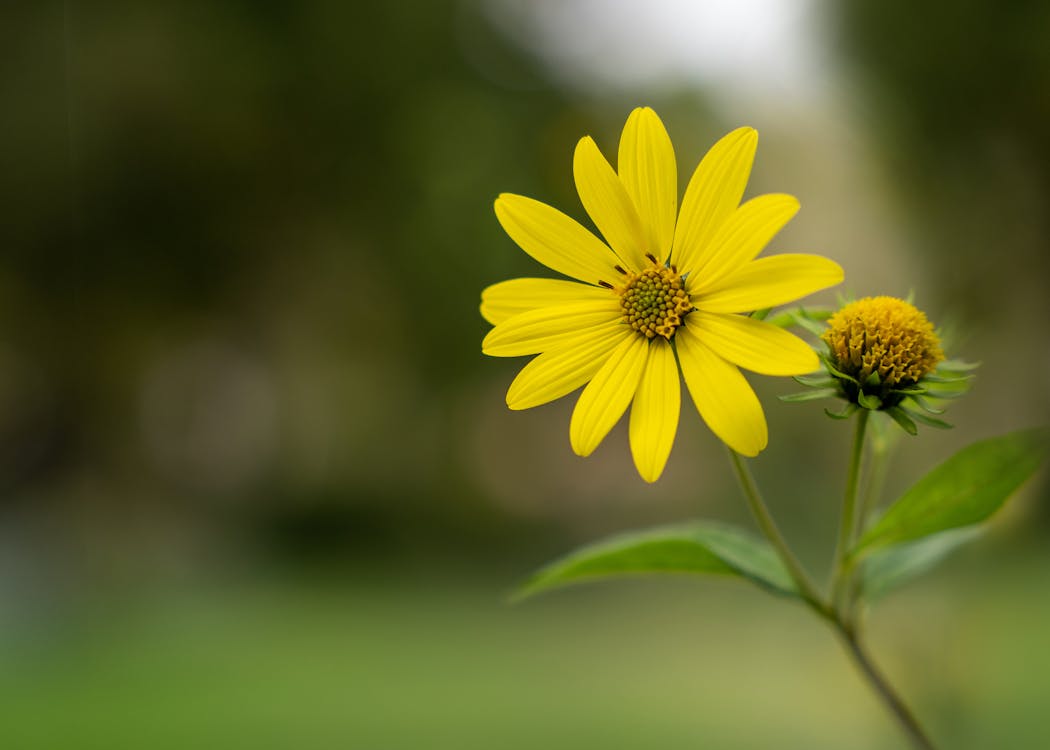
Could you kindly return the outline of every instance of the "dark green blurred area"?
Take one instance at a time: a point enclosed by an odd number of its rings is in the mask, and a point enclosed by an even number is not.
[[[569,169],[576,139],[592,133],[608,155],[632,106],[655,105],[674,138],[683,185],[706,147],[738,122],[713,87],[674,82],[651,91],[579,92],[500,30],[500,3],[32,3],[1,10],[0,131],[0,704],[1,747],[208,747],[497,748],[555,747],[896,748],[900,739],[826,633],[795,608],[726,582],[609,585],[506,609],[502,596],[536,564],[600,534],[702,514],[747,524],[720,446],[687,408],[665,478],[651,488],[635,476],[621,429],[589,460],[573,457],[567,439],[570,402],[511,414],[502,397],[519,363],[481,357],[480,289],[508,277],[547,274],[503,235],[490,206],[502,190],[534,196],[583,219]],[[973,394],[949,412],[957,430],[902,442],[888,490],[901,491],[932,463],[974,439],[1046,421],[1050,268],[1050,10],[1041,2],[881,3],[865,1],[811,8],[832,37],[838,86],[832,105],[784,115],[775,103],[748,114],[764,136],[750,190],[798,193],[806,210],[771,249],[816,251],[841,261],[854,294],[908,294],[953,335],[954,355],[984,362]],[[1050,694],[1046,485],[1029,487],[983,540],[889,603],[874,621],[876,649],[947,748],[1050,746],[1041,710]],[[802,558],[821,571],[830,554],[848,435],[814,408],[775,402],[792,384],[753,378],[770,420],[772,445],[754,467]]]

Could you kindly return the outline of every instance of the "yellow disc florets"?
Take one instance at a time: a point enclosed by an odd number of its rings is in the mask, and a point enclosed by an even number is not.
[[[874,372],[878,372],[878,381],[884,387],[909,386],[933,371],[944,358],[940,343],[932,325],[921,311],[903,300],[886,296],[864,298],[844,306],[828,320],[828,330],[821,336],[827,344],[837,369],[864,385]]]
[[[692,310],[693,306],[685,289],[683,281],[675,269],[659,265],[655,263],[639,273],[628,273],[624,284],[619,290],[623,320],[633,328],[649,338],[659,335],[669,340],[682,322],[683,316]]]

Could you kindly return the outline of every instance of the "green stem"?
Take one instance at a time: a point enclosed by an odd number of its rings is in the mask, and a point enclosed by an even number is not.
[[[886,436],[879,437],[879,431],[876,431],[869,440],[869,449],[868,478],[865,490],[860,499],[857,511],[857,535],[861,534],[866,527],[868,518],[873,508],[878,505],[887,475],[889,450],[889,445]]]
[[[837,629],[854,661],[907,735],[915,747],[921,750],[936,750],[932,742],[921,727],[916,718],[882,673],[878,669],[862,644],[856,631],[836,617],[835,622]]]
[[[878,505],[887,474],[889,451],[889,443],[884,433],[880,438],[877,433],[868,442],[869,447],[868,476],[865,488],[859,500],[856,521],[856,533],[850,544],[851,548],[867,527],[868,519],[872,510]],[[846,598],[844,606],[847,617],[852,625],[856,623],[856,604],[861,592],[860,580],[852,576],[845,594]],[[850,559],[847,563],[846,575],[851,575],[854,562]]]
[[[860,473],[863,454],[866,427],[870,411],[862,408],[858,414],[847,477],[846,487],[835,555],[834,571],[832,585],[832,604],[840,613],[847,614],[842,612],[843,604],[843,595],[848,588],[853,566],[847,562],[847,557],[856,537],[856,511]]]
[[[762,533],[773,546],[795,583],[801,597],[819,616],[829,622],[840,636],[857,666],[906,734],[917,750],[937,750],[913,714],[886,678],[877,668],[861,642],[857,628],[845,615],[823,599],[777,527],[762,498],[750,469],[736,452],[729,450],[736,475],[751,512]],[[853,530],[860,462],[864,440],[864,429],[868,412],[864,410],[857,428],[847,487],[847,499],[848,513],[844,513],[843,526],[847,531],[844,537],[840,533],[840,546],[852,544],[854,534]],[[840,567],[849,573],[849,565]]]
[[[789,547],[775,523],[762,498],[752,474],[740,455],[730,448],[729,452],[737,478],[748,504],[751,513],[763,534],[775,549],[797,587],[801,597],[821,618],[834,620],[834,612],[829,604],[824,601],[802,566]]]

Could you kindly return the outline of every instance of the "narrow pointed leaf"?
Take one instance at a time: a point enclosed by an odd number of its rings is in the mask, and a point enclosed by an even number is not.
[[[908,490],[892,505],[876,524],[863,535],[851,554],[856,556],[864,552],[921,538],[947,530],[977,524],[987,519],[1001,507],[1012,493],[1036,471],[1046,457],[1050,435],[1045,428],[1021,431],[977,442],[963,449],[934,469]]]
[[[958,547],[980,535],[983,530],[981,526],[970,526],[934,534],[912,542],[895,545],[874,551],[863,563],[862,585],[864,595],[870,599],[875,599],[915,577],[931,569]]]
[[[749,533],[724,524],[699,521],[622,534],[581,548],[539,570],[513,595],[512,600],[520,600],[544,591],[586,581],[653,573],[715,574],[745,578],[775,593],[797,597],[794,584],[773,549],[763,540]]]

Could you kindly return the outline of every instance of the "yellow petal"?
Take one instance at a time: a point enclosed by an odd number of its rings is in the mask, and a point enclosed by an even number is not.
[[[535,357],[521,370],[509,388],[506,399],[510,409],[517,410],[531,408],[557,399],[572,392],[589,381],[606,361],[613,349],[627,337],[636,335],[629,327],[621,325],[594,335],[582,335]]]
[[[746,312],[775,306],[790,302],[841,282],[845,276],[840,265],[822,256],[803,254],[782,254],[757,259],[744,265],[740,269],[717,282],[704,294],[693,299],[698,308],[713,312]]]
[[[619,304],[614,298],[607,301],[583,302],[545,307],[520,313],[497,325],[487,334],[482,343],[483,353],[492,356],[510,357],[535,354],[557,347],[561,344],[580,335],[599,335],[608,330],[623,326]]]
[[[632,335],[623,341],[611,354],[581,394],[573,412],[570,423],[570,439],[573,449],[578,455],[586,456],[593,452],[623,414],[634,396],[647,359],[648,341],[640,335]]]
[[[792,196],[783,194],[767,194],[755,198],[742,205],[728,217],[699,257],[696,265],[681,269],[690,273],[690,292],[703,294],[711,289],[726,276],[736,271],[757,256],[773,237],[799,210],[798,200]]]
[[[655,482],[661,475],[670,453],[679,421],[681,388],[677,365],[671,345],[660,337],[650,343],[646,365],[631,407],[629,426],[630,443],[635,465],[643,479],[648,482]]]
[[[646,240],[645,247],[663,262],[669,255],[673,238],[677,207],[677,173],[673,145],[662,122],[651,108],[637,108],[630,114],[621,136],[618,155],[618,174],[640,217]]]
[[[640,270],[647,265],[644,233],[638,214],[623,184],[591,138],[585,137],[579,141],[574,156],[573,168],[576,187],[582,202],[589,216],[612,248],[631,269]]]
[[[761,374],[780,376],[798,375],[815,371],[819,366],[819,359],[811,347],[804,341],[790,332],[766,322],[739,315],[706,313],[698,310],[688,314],[690,327],[699,339],[720,357],[736,365]]]
[[[584,301],[608,299],[613,293],[603,288],[565,280],[533,278],[517,278],[491,285],[482,291],[481,315],[488,321],[494,325],[502,322],[519,313],[542,307]]]
[[[737,208],[743,195],[753,162],[758,139],[757,131],[747,126],[733,131],[722,138],[707,152],[692,176],[683,199],[680,213],[675,230],[671,260],[681,269],[694,269],[702,252],[726,218]]]
[[[745,456],[755,456],[767,445],[768,437],[766,422],[757,396],[738,369],[708,348],[692,329],[690,315],[685,318],[684,325],[677,329],[675,338],[679,360],[687,387],[701,416],[711,430],[732,449]]]
[[[500,223],[509,236],[528,254],[551,269],[594,285],[600,280],[613,281],[621,276],[614,268],[618,259],[603,242],[574,220],[550,206],[523,196],[504,193],[495,202],[495,212]]]

